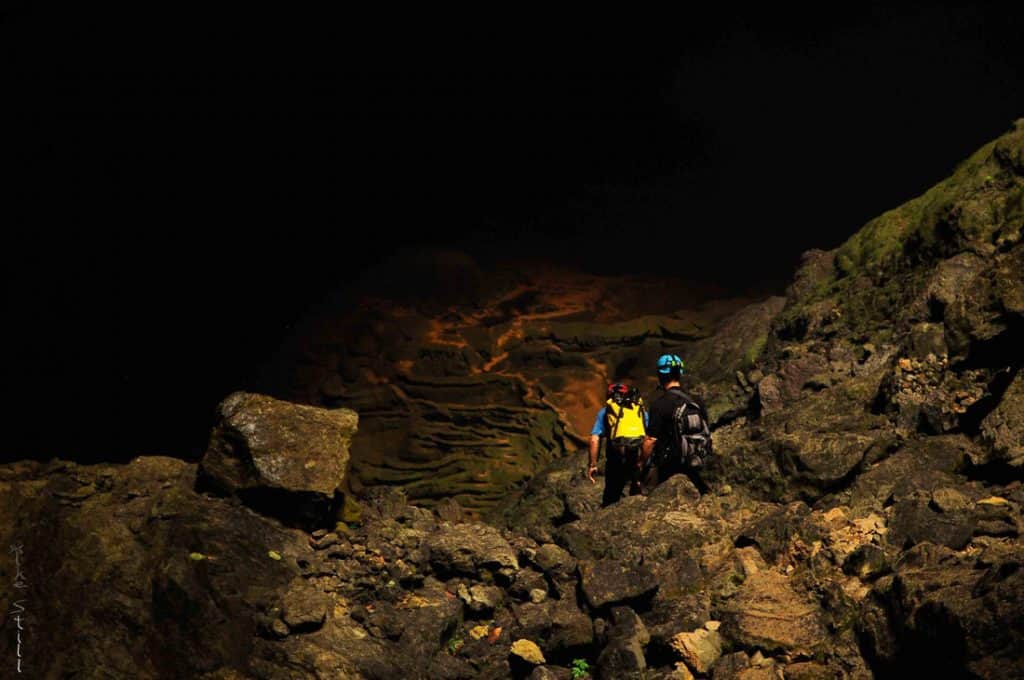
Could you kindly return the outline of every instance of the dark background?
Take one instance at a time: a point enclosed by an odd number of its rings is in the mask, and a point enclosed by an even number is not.
[[[835,247],[872,217],[921,193],[1024,114],[1019,9],[1012,16],[986,6],[892,10],[881,4],[829,5],[834,17],[803,10],[722,10],[554,23],[548,16],[233,16],[37,11],[17,2],[0,13],[5,159],[11,166],[4,235],[5,458],[120,459],[142,453],[194,456],[201,451],[216,403],[233,389],[257,385],[260,368],[305,309],[398,251],[434,246],[459,248],[485,264],[506,258],[535,257],[597,271],[648,271],[732,290],[780,291],[805,249]]]

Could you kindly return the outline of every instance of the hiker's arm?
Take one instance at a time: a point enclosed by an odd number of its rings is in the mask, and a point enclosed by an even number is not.
[[[646,462],[652,455],[656,444],[657,438],[649,436],[645,436],[641,448],[641,463]]]
[[[597,435],[591,435],[589,446],[589,461],[587,473],[587,477],[591,482],[595,482],[593,475],[597,470],[597,462],[601,436]]]
[[[661,411],[654,410],[649,413],[648,420],[646,424],[646,435],[641,446],[641,464],[645,464],[651,457],[655,449],[657,438],[652,434],[662,434],[663,429]]]

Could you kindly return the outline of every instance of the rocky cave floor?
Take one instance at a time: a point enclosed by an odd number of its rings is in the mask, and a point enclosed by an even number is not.
[[[640,280],[595,286],[595,279],[484,276],[456,257],[443,274],[474,299],[454,303],[439,296],[398,303],[368,300],[348,315],[315,318],[291,348],[280,400],[240,393],[226,400],[201,462],[143,455],[124,465],[23,461],[0,467],[0,531],[4,544],[22,548],[0,562],[0,590],[6,603],[20,602],[23,652],[37,677],[140,678],[712,678],[1024,677],[1024,544],[1020,539],[1024,493],[1024,125],[1014,130],[984,146],[932,191],[872,221],[834,252],[810,251],[784,297],[685,306],[667,287],[658,308],[642,308],[654,284]],[[712,490],[702,498],[684,476],[600,510],[600,487],[583,479],[580,446],[607,379],[630,379],[652,394],[648,368],[661,351],[679,352],[693,368],[687,386],[709,400],[717,451],[705,474]],[[17,654],[10,616],[0,644],[3,664]]]

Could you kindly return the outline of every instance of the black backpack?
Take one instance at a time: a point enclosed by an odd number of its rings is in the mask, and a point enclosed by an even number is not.
[[[679,397],[679,403],[673,411],[674,436],[679,448],[680,460],[684,467],[697,468],[704,466],[712,450],[712,438],[704,410],[693,398],[676,388],[669,389]]]

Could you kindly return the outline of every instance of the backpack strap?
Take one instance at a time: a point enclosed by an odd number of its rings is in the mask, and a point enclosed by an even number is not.
[[[681,398],[689,404],[695,406],[698,410],[702,418],[707,422],[707,414],[705,409],[702,404],[688,394],[682,391],[682,389],[678,387],[673,387],[666,390],[672,392]]]
[[[615,415],[614,425],[608,428],[608,437],[609,441],[614,440],[619,424],[621,421],[624,409],[620,406],[619,413],[615,414],[614,410],[616,405],[614,402],[609,402],[607,406],[609,410],[606,414],[606,421],[609,413]]]

